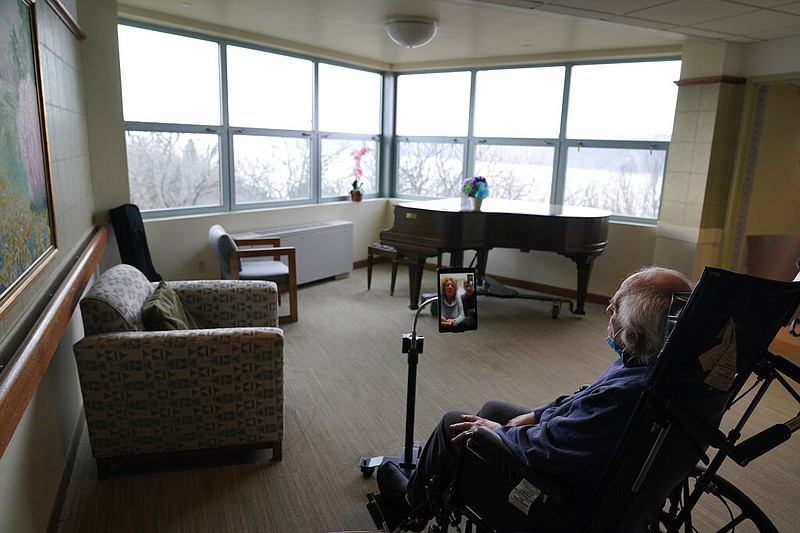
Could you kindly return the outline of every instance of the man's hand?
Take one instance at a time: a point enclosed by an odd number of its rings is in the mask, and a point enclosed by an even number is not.
[[[519,415],[513,418],[508,422],[507,426],[515,426],[534,425],[538,423],[537,417],[534,412],[530,412],[525,414]]]
[[[492,430],[498,429],[502,425],[496,422],[479,417],[475,415],[461,415],[463,422],[453,424],[449,425],[451,430],[460,432],[451,440],[456,443],[460,442],[466,433],[478,426],[484,426]]]

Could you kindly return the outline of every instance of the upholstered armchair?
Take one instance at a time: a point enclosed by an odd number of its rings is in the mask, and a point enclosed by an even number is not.
[[[101,477],[107,475],[109,465],[116,462],[176,454],[263,448],[272,448],[272,460],[280,460],[283,431],[283,331],[277,327],[278,319],[277,288],[273,282],[224,280],[165,282],[184,308],[207,328],[147,331],[142,310],[158,286],[131,265],[118,265],[102,273],[80,303],[85,335],[74,347],[92,451]]]

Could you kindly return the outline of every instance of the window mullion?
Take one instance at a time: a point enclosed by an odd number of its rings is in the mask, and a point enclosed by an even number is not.
[[[319,62],[314,60],[312,70],[311,114],[312,126],[310,149],[310,170],[311,174],[310,187],[311,203],[319,203],[321,198],[321,178],[322,174],[321,153],[321,137],[319,123]]]
[[[230,128],[229,121],[228,85],[227,70],[227,44],[219,42],[220,52],[220,69],[221,121],[222,125],[219,132],[220,152],[220,160],[221,184],[222,206],[230,211],[235,204],[234,169],[233,152],[233,133]]]
[[[567,136],[567,123],[569,108],[569,96],[572,77],[572,69],[573,65],[566,64],[562,103],[562,111],[561,120],[559,128],[559,137],[555,147],[555,158],[553,172],[553,181],[551,195],[551,203],[556,204],[562,204],[564,200],[567,149],[566,151],[565,143]]]
[[[393,73],[385,73],[382,77],[382,97],[381,108],[382,112],[381,129],[381,141],[379,145],[380,154],[379,180],[378,193],[388,197],[395,197],[397,190],[397,174],[396,170],[397,156],[397,139],[395,135],[396,113],[395,115],[396,87],[397,75]]]
[[[465,157],[463,175],[464,179],[475,174],[475,147],[477,142],[474,136],[474,128],[476,97],[476,88],[477,70],[472,70],[470,81],[471,85],[470,90],[470,96],[467,139],[465,145]]]
[[[558,205],[562,204],[564,200],[565,179],[566,171],[566,160],[567,154],[566,143],[560,138],[555,144],[554,158],[553,179],[550,203]]]

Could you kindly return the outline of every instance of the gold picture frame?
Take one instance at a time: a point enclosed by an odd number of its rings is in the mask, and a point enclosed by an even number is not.
[[[56,252],[56,232],[53,203],[52,180],[47,135],[36,19],[36,4],[30,0],[0,0],[0,317],[4,316],[21,294],[40,273]]]

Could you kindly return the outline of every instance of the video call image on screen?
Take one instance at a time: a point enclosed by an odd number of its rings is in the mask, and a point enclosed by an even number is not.
[[[476,272],[474,268],[440,268],[437,273],[438,279],[438,298],[439,332],[460,332],[477,329],[478,322],[477,311],[476,280]]]

